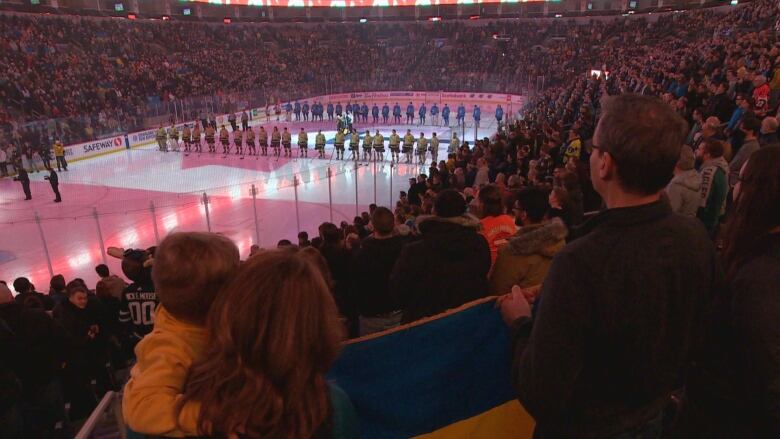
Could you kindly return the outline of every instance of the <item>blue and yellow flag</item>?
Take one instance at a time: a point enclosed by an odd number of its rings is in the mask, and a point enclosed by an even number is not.
[[[510,377],[511,357],[509,330],[502,320],[493,298],[473,302],[435,317],[355,340],[345,346],[329,377],[350,396],[360,419],[362,437],[372,439],[421,438],[430,439],[453,438],[493,439],[510,438],[531,438],[534,422],[516,400]]]

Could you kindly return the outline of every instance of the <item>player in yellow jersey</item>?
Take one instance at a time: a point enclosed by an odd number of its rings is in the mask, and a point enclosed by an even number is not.
[[[247,126],[245,133],[246,144],[248,149],[249,155],[256,155],[257,153],[255,145],[255,133],[252,127]]]
[[[229,153],[230,146],[229,141],[229,133],[226,128],[225,125],[222,125],[219,134],[220,141],[222,145],[223,149],[223,154],[226,155]]]
[[[390,138],[389,145],[391,153],[391,162],[399,162],[400,141],[400,137],[397,133],[395,129],[393,129]]]
[[[406,159],[406,163],[412,163],[413,153],[413,145],[415,140],[413,135],[412,135],[410,130],[407,131],[403,138],[403,147],[402,151]]]
[[[302,127],[298,137],[299,155],[299,159],[301,157],[308,158],[308,136]]]
[[[366,130],[363,140],[363,147],[362,145],[363,153],[363,161],[369,161],[370,159],[373,142],[373,140],[369,130]]]
[[[315,148],[319,154],[319,158],[322,159],[324,158],[325,147],[326,139],[324,135],[321,130],[318,130],[318,132],[315,138]]]

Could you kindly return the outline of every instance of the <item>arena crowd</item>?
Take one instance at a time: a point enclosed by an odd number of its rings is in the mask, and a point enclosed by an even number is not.
[[[458,24],[410,26],[400,37],[430,42],[398,56],[400,69],[372,68],[370,77],[392,88],[403,81],[437,87],[449,71],[459,87],[479,87],[480,74],[504,76],[508,86],[529,73],[553,77],[522,119],[471,145],[464,143],[411,182],[395,206],[374,206],[350,223],[323,223],[315,233],[281,238],[277,249],[256,249],[242,262],[235,245],[219,234],[173,233],[156,248],[119,252],[127,282],[98,266],[95,287],[56,275],[43,295],[23,277],[1,287],[3,427],[18,437],[70,436],[74,425],[93,409],[100,393],[123,386],[120,370],[132,367],[124,392],[124,417],[130,428],[143,434],[169,436],[238,434],[247,437],[356,437],[357,421],[346,394],[324,378],[344,339],[372,334],[437,314],[493,294],[512,333],[513,375],[519,400],[537,422],[537,437],[775,437],[780,435],[780,318],[780,149],[777,114],[780,85],[780,49],[775,28],[777,6],[762,0],[722,13],[699,11],[668,15],[651,24],[640,19],[589,23],[497,24],[469,33]],[[250,27],[218,33],[206,25],[172,31],[176,25],[90,22],[84,31],[103,56],[88,60],[111,69],[111,57],[160,76],[155,84],[115,75],[122,97],[114,105],[143,101],[150,89],[182,96],[220,89],[242,90],[254,83],[237,76],[216,86],[220,68],[197,70],[220,56],[209,46],[250,47],[258,40],[293,48],[262,59],[292,65],[295,53],[328,53],[318,40],[284,28],[260,31]],[[41,19],[2,17],[4,33],[18,31],[30,66],[47,57],[46,32]],[[348,43],[371,59],[382,60],[391,48],[377,43],[398,28],[381,25],[351,34]],[[19,98],[20,84],[34,90],[36,75],[3,84],[5,94],[15,97],[15,114],[53,116],[32,97]],[[126,26],[139,40],[165,42],[159,52],[96,42],[115,38],[110,26]],[[511,36],[508,49],[471,57],[491,32]],[[316,84],[314,69],[297,68],[289,86]],[[566,37],[537,53],[523,47],[555,34]],[[180,59],[189,37],[204,39],[204,51]],[[349,68],[324,55],[325,70],[349,76]],[[108,108],[105,95],[68,115]],[[179,68],[188,74],[186,86],[162,79]],[[439,50],[438,38],[452,42],[453,51]],[[20,68],[15,53],[1,62]],[[62,40],[87,38],[64,30]],[[587,75],[597,62],[602,74]]]

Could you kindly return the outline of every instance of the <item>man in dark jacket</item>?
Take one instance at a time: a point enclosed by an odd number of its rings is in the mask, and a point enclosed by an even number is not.
[[[512,325],[514,353],[513,378],[520,401],[537,422],[536,438],[561,437],[618,437],[629,432],[632,437],[659,437],[662,425],[662,413],[687,366],[695,344],[699,343],[704,312],[720,280],[715,251],[703,227],[692,219],[673,214],[669,205],[660,199],[660,192],[670,180],[687,127],[684,121],[658,99],[643,96],[623,95],[606,100],[593,140],[593,153],[590,160],[593,183],[608,208],[581,226],[578,237],[555,256],[540,294],[535,318],[521,291],[514,291],[501,302],[502,315]]]
[[[18,172],[18,176],[14,177],[14,181],[18,181],[21,183],[25,196],[25,200],[31,200],[30,181],[29,176],[23,165],[19,162],[15,166]]]
[[[350,269],[350,255],[344,244],[343,235],[336,225],[331,223],[324,223],[319,226],[319,235],[323,243],[319,250],[327,263],[333,283],[333,294],[341,315],[348,320],[349,336],[357,336],[357,313],[352,295],[352,273]]]
[[[58,175],[54,169],[50,169],[50,175],[43,178],[48,180],[50,184],[55,195],[55,198],[54,202],[58,203],[62,201],[60,193],[58,189]]]
[[[14,280],[13,286],[17,293],[15,301],[21,305],[29,307],[30,306],[42,308],[47,311],[51,311],[54,307],[54,302],[49,296],[35,291],[28,278],[21,277]]]
[[[477,231],[480,223],[476,217],[466,214],[467,205],[462,195],[453,189],[441,191],[434,203],[434,216],[418,216],[417,227],[422,235],[422,240],[404,246],[390,278],[391,290],[400,301],[403,311],[402,323],[406,323],[443,312],[484,296],[488,293],[487,276],[491,263],[490,251],[486,240]]]
[[[370,219],[374,230],[372,235],[363,240],[361,247],[353,256],[353,266],[355,270],[355,284],[360,287],[356,300],[359,313],[360,336],[387,329],[399,325],[401,318],[401,307],[396,296],[392,294],[389,284],[390,275],[408,238],[393,234],[395,223],[393,212],[384,207],[377,207]]]

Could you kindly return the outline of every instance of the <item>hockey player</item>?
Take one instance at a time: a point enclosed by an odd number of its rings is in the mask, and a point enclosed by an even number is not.
[[[322,159],[324,158],[325,147],[326,139],[320,128],[315,138],[315,148],[319,154],[319,158]]]
[[[330,101],[327,105],[327,108],[328,120],[331,121],[334,119],[334,106]]]
[[[210,153],[215,153],[215,130],[210,124],[204,129],[205,139]]]
[[[424,134],[422,131],[417,143],[417,150],[416,150],[418,157],[418,165],[424,165],[426,161],[426,154],[428,146],[428,139],[426,139]]]
[[[432,125],[437,126],[438,124],[438,120],[439,110],[438,106],[435,102],[430,109],[430,110]]]
[[[476,129],[477,128],[479,128],[480,121],[481,117],[481,110],[479,106],[475,105],[474,106],[473,112],[472,114]]]
[[[388,124],[390,109],[389,105],[386,102],[382,108],[382,116],[383,122],[384,124]]]
[[[245,133],[246,137],[246,144],[250,155],[257,155],[255,144],[255,133],[252,127],[248,127]]]
[[[261,152],[263,156],[267,156],[268,152],[268,135],[266,131],[263,126],[261,126],[258,133],[258,137],[259,145],[261,149]]]
[[[229,153],[230,146],[229,145],[229,134],[225,126],[226,125],[222,125],[219,133],[220,141],[223,147],[223,154],[226,155]]]
[[[465,107],[463,103],[462,103],[458,106],[456,116],[456,121],[458,126],[465,125]]]
[[[432,159],[432,163],[435,165],[437,162],[439,143],[439,138],[438,138],[436,133],[434,132],[433,131],[429,146],[429,150],[431,154]]]
[[[190,130],[189,125],[185,124],[184,127],[182,134],[182,141],[184,145],[185,151],[185,153],[189,153],[191,148],[191,136],[192,134]]]
[[[339,160],[343,160],[344,152],[344,146],[345,136],[343,130],[338,130],[336,133],[334,143],[334,148],[336,152],[337,158]]]
[[[335,108],[335,113],[337,117],[343,116],[342,115],[342,105],[338,101],[336,105]]]
[[[159,151],[167,152],[167,135],[165,130],[162,125],[159,125],[155,138],[158,144]]]
[[[286,121],[290,121],[291,119],[291,115],[293,108],[292,104],[289,102],[287,102],[284,107],[286,115]],[[277,121],[278,119],[279,111],[277,111]],[[278,108],[278,103],[277,106]]]
[[[375,161],[379,160],[384,161],[384,154],[385,150],[384,145],[384,138],[382,134],[380,134],[379,130],[376,130],[376,134],[374,135],[372,144],[373,144],[374,159]]]
[[[271,146],[274,151],[274,155],[277,157],[281,156],[280,155],[280,149],[281,135],[277,127],[274,127],[271,136]]]
[[[306,133],[302,127],[298,135],[299,157],[308,158],[308,137]]]
[[[363,140],[363,147],[362,145],[363,153],[363,161],[369,161],[372,154],[373,140],[369,130],[366,130]]]
[[[239,130],[233,132],[233,140],[236,147],[236,155],[241,155],[243,160],[243,132]]]
[[[448,148],[448,154],[458,153],[457,152],[460,146],[460,142],[458,137],[457,132],[453,131],[452,133],[452,137]]]
[[[371,114],[372,112],[372,120],[374,124],[380,123],[379,122],[379,108],[378,106],[375,102],[372,107]]]
[[[495,113],[495,117],[497,121],[497,129],[500,130],[502,125],[503,115],[504,117],[504,111],[500,104],[496,107]]]
[[[175,125],[173,125],[170,129],[169,133],[169,137],[170,149],[173,151],[178,152],[179,150],[179,132]]]
[[[442,110],[442,117],[444,125],[445,126],[449,127],[449,123],[450,109],[446,103],[444,107]]]
[[[295,121],[299,121],[300,120],[301,110],[301,105],[300,103],[296,101],[294,105],[293,114],[294,112],[295,117]]]
[[[389,145],[391,153],[391,162],[399,162],[399,155],[400,137],[397,133],[395,129],[393,129],[390,138]]]
[[[201,152],[201,139],[200,124],[196,123],[192,131],[191,138],[191,142],[195,151],[199,153]]]
[[[304,121],[308,121],[309,119],[309,115],[310,107],[308,103],[309,102],[304,102],[303,106],[302,104],[302,109],[303,119]]]
[[[358,144],[359,146],[359,134],[356,129],[352,129],[352,132],[350,138],[350,145],[349,149],[351,152],[351,158],[357,161],[359,157]]]
[[[425,125],[427,108],[424,102],[420,107],[419,110],[420,125]]]
[[[406,163],[412,163],[413,151],[413,145],[415,140],[413,134],[412,136],[411,130],[408,130],[403,139],[403,147],[402,151],[404,154],[406,159]]]
[[[393,112],[394,122],[396,124],[400,124],[401,122],[401,108],[398,102],[396,102],[393,108]]]
[[[409,102],[406,109],[407,123],[406,121],[407,125],[409,125],[413,124],[414,118],[414,107],[412,103],[413,102]]]
[[[284,147],[284,156],[287,157],[291,157],[291,134],[288,130],[287,127],[284,127],[281,138],[283,149]]]
[[[364,102],[361,108],[360,109],[360,114],[362,115],[362,119],[364,123],[367,123],[368,121],[369,108],[365,102]]]

